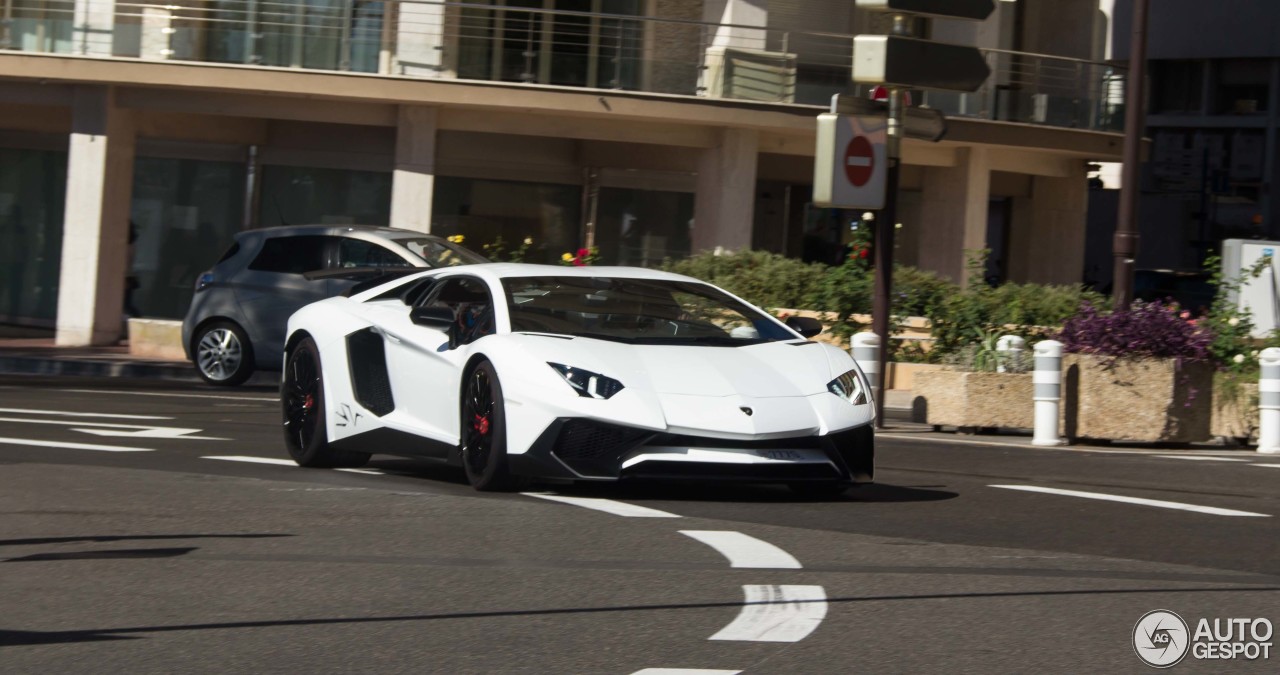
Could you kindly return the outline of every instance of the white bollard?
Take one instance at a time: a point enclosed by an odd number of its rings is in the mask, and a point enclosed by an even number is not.
[[[1062,343],[1052,340],[1037,342],[1034,348],[1035,354],[1033,379],[1034,395],[1034,426],[1033,445],[1042,446],[1064,445],[1065,441],[1058,435],[1059,421],[1059,409],[1061,398],[1061,383]]]
[[[997,355],[997,372],[1007,372],[1006,364],[1016,362],[1020,357],[1025,348],[1025,341],[1022,337],[1014,335],[1006,335],[998,338],[996,347]]]
[[[881,345],[879,336],[871,332],[861,332],[854,335],[851,340],[851,354],[857,364],[866,376],[873,388],[873,395],[878,401],[881,395],[881,379],[879,371],[879,352]]]
[[[1266,348],[1259,356],[1261,370],[1259,384],[1259,440],[1257,452],[1268,454],[1280,454],[1280,348]]]

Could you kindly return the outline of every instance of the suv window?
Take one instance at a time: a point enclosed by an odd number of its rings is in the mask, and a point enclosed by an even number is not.
[[[402,256],[387,248],[372,242],[343,236],[340,240],[338,251],[338,267],[413,267]]]
[[[263,243],[261,250],[248,268],[252,270],[293,274],[300,274],[326,268],[326,245],[330,237],[311,235],[267,238]]]

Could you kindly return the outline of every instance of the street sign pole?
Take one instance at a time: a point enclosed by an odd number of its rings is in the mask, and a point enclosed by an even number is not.
[[[1126,98],[1126,115],[1121,194],[1116,230],[1113,240],[1113,310],[1127,310],[1132,302],[1135,264],[1139,238],[1137,215],[1139,209],[1141,148],[1145,110],[1144,94],[1145,90],[1147,28],[1150,0],[1135,0],[1133,7],[1133,29]]]
[[[876,222],[873,245],[874,258],[873,303],[873,331],[880,337],[881,347],[878,351],[879,390],[882,394],[875,400],[877,428],[885,428],[884,395],[888,390],[888,359],[891,343],[890,317],[892,310],[891,297],[901,151],[905,114],[905,92],[902,88],[890,86],[888,90],[888,121],[886,146],[888,162],[885,206]],[[896,13],[893,17],[893,35],[908,37],[911,33],[910,17]]]

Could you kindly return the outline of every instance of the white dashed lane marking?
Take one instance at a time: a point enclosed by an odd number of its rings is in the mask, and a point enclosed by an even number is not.
[[[631,674],[634,675],[737,675],[743,671],[737,670],[690,669],[672,668],[647,668]]]
[[[1207,514],[1211,515],[1245,517],[1271,517],[1266,514],[1173,502],[1098,493],[1025,485],[991,485],[990,487],[1013,490],[1108,501]]]
[[[65,389],[61,391],[76,393],[144,396],[174,398],[186,398],[242,401],[279,402],[278,398],[197,394],[188,394],[164,392],[148,392],[78,389]]]
[[[368,475],[387,475],[383,471],[375,469],[347,468],[338,468],[337,471],[340,471]]]
[[[825,591],[822,586],[792,585],[744,585],[745,604],[739,615],[729,625],[708,639],[722,641],[782,642],[796,642],[803,639],[815,630],[826,616],[828,606]]]
[[[1280,468],[1280,464],[1259,463],[1255,463],[1250,465],[1252,466],[1272,468]]]
[[[173,420],[173,417],[143,415],[121,414],[92,413],[69,411],[34,409],[0,408],[0,413],[12,414],[23,413],[31,415],[41,415],[121,419],[146,420]]]
[[[670,518],[679,518],[679,515],[641,506],[605,499],[595,498],[573,497],[548,493],[537,493],[527,492],[522,495],[573,505],[625,517]]]
[[[246,456],[205,456],[201,459],[205,459],[253,463],[295,467],[299,467],[294,461],[274,458],[266,458]]]
[[[803,567],[798,560],[784,550],[772,544],[736,531],[693,531],[683,530],[679,532],[713,548],[727,558],[733,568],[799,569]]]
[[[1238,462],[1245,462],[1250,461],[1245,459],[1210,456],[1178,455],[1158,455],[1156,456],[1162,458],[1201,461]]]
[[[52,441],[29,439],[0,437],[0,445],[18,445],[83,450],[111,452],[152,452],[152,449],[121,446],[113,446],[81,443]]]

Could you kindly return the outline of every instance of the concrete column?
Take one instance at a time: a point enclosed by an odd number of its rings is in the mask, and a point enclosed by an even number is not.
[[[698,162],[695,203],[695,220],[692,235],[692,248],[694,253],[722,247],[727,250],[749,249],[752,243],[759,135],[755,130],[724,129],[718,147],[703,150]]]
[[[127,243],[133,180],[135,133],[131,112],[116,107],[114,89],[102,86],[80,85],[74,90],[72,105],[72,130],[69,143],[66,195],[55,342],[60,346],[82,346],[115,343],[121,337],[124,285],[127,269]]]
[[[394,53],[388,55],[388,73],[425,77],[456,77],[456,65],[460,27],[460,8],[446,6],[442,0],[405,0],[396,4]],[[493,43],[485,41],[485,47],[490,48]]]
[[[1071,177],[1059,178],[1037,176],[1033,178],[1031,196],[1014,198],[1012,223],[1008,245],[1010,281],[1061,284],[1080,283],[1083,275],[1088,199],[1087,173],[1082,160]]]
[[[72,51],[77,54],[97,56],[112,56],[113,34],[115,18],[115,0],[76,0],[73,9],[72,40]]]
[[[393,176],[390,215],[390,226],[430,233],[432,218],[438,110],[430,107],[403,105],[399,107],[395,165]]]
[[[920,222],[916,239],[919,243],[916,258],[919,267],[933,271],[960,284],[967,284],[966,259],[970,252],[986,248],[991,175],[988,149],[975,147],[958,149],[956,167],[926,167],[921,193]]]

